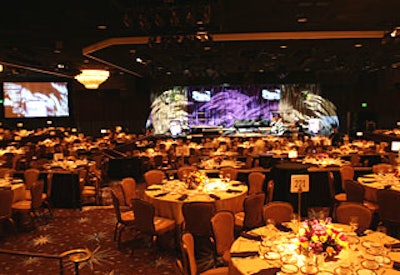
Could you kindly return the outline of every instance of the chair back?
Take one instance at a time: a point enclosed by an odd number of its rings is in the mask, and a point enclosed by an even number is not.
[[[327,173],[328,179],[328,184],[331,200],[333,201],[336,194],[334,178],[334,175],[332,171],[330,171]]]
[[[4,188],[1,188],[0,191],[0,220],[3,219],[8,219],[12,214],[13,193],[13,190]]]
[[[195,168],[197,167],[191,166],[182,166],[178,168],[177,172],[177,176],[179,180],[185,180],[188,174],[199,169]]]
[[[30,190],[31,196],[31,209],[34,210],[39,209],[41,206],[43,202],[42,199],[42,194],[44,190],[44,181],[42,180],[37,180],[32,186]]]
[[[250,230],[261,226],[264,225],[263,214],[263,208],[265,200],[265,194],[263,193],[257,193],[259,194],[254,194],[246,196],[244,200],[243,206],[245,215],[244,216],[243,226],[243,230]]]
[[[0,178],[5,178],[6,176],[7,175],[12,177],[15,171],[14,169],[6,168],[0,168]]]
[[[381,220],[394,223],[398,223],[400,226],[400,212],[398,208],[396,207],[400,205],[400,192],[396,191],[397,190],[386,189],[382,189],[377,191],[377,201],[379,208],[378,213],[379,211],[379,216]]]
[[[111,190],[111,195],[114,209],[116,216],[117,221],[121,223],[123,223],[122,217],[121,214],[120,205],[120,201],[116,193],[115,194],[115,190]]]
[[[227,166],[226,167],[222,167],[220,168],[220,172],[221,172],[224,178],[225,178],[225,175],[228,174],[230,175],[230,180],[234,180],[233,181],[237,179],[238,172],[236,168]]]
[[[131,206],[132,198],[133,200],[136,196],[136,182],[134,178],[130,177],[126,177],[121,180],[121,184],[125,205],[127,205]]]
[[[159,169],[160,168],[163,166],[163,156],[164,155],[158,154],[153,157],[155,168]]]
[[[143,233],[151,234],[155,234],[156,230],[155,229],[154,220],[155,214],[155,210],[154,206],[150,203],[141,199],[135,197],[132,201],[132,206],[134,214],[135,220],[135,229],[136,229]]]
[[[184,268],[186,272],[191,275],[197,275],[197,265],[195,257],[195,247],[193,235],[191,233],[185,232],[187,233],[182,234],[181,241],[181,245],[183,261]]]
[[[380,163],[372,166],[372,169],[373,173],[379,174],[380,173],[388,173],[393,172],[393,168],[392,164],[386,163]]]
[[[341,178],[341,185],[344,192],[345,190],[345,181],[348,180],[353,180],[354,178],[354,167],[350,165],[343,165],[345,166],[341,166],[339,170]]]
[[[263,192],[263,189],[266,176],[263,173],[259,172],[251,172],[248,176],[249,191],[248,193],[249,195]]]
[[[30,168],[26,170],[25,169],[24,176],[26,189],[31,189],[32,185],[38,180],[40,174],[40,170],[35,168]]]
[[[184,230],[196,236],[211,236],[212,234],[211,219],[214,215],[216,211],[216,207],[214,203],[196,202],[189,202],[183,204],[182,208],[182,212],[184,217]]]
[[[267,222],[268,220],[272,220],[276,222],[277,223],[287,222],[291,220],[294,210],[292,205],[290,203],[281,201],[272,201],[274,202],[270,202],[263,207],[263,211],[264,221]]]
[[[155,184],[161,184],[162,182],[166,177],[164,172],[160,170],[155,169],[147,171],[144,175],[144,178],[147,185],[148,186]]]
[[[234,231],[235,221],[234,214],[230,211],[224,210],[220,210],[222,211],[217,211],[211,219],[211,224],[213,232],[213,237],[215,241],[215,247],[217,255],[223,255],[225,252],[230,250],[231,246],[235,239],[234,235]]]
[[[273,201],[274,191],[275,182],[273,180],[269,180],[267,184],[267,199],[266,203]]]
[[[351,218],[352,217],[354,216],[358,218],[359,227],[365,229],[370,228],[371,223],[372,219],[372,213],[368,208],[361,204],[352,202],[347,202],[339,205],[336,209],[336,220],[340,223],[346,224],[350,224]]]
[[[353,202],[360,203],[362,204],[364,200],[365,190],[359,183],[353,180],[346,180],[345,183],[345,189],[348,203],[349,202]]]

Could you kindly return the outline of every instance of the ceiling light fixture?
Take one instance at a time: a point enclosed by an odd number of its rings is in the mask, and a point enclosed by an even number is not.
[[[101,84],[109,78],[110,72],[106,70],[92,69],[83,69],[85,70],[81,70],[81,74],[75,76],[75,79],[85,86],[86,89],[98,89],[99,85]]]

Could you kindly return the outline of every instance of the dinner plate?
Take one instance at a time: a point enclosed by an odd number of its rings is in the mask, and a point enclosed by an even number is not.
[[[357,275],[377,275],[377,274],[374,270],[366,269],[359,269],[356,271]]]
[[[371,248],[371,244],[372,246],[377,243],[369,240],[367,240],[362,242],[362,246],[366,248]]]
[[[271,260],[276,260],[280,259],[280,254],[276,252],[268,252],[264,254],[264,259]]]
[[[372,270],[376,270],[379,269],[379,264],[374,260],[364,260],[361,262],[361,266],[366,269]]]
[[[296,265],[292,264],[284,264],[283,266],[282,264],[281,271],[285,274],[295,274],[297,273],[299,269]]]
[[[372,183],[376,182],[376,180],[371,178],[363,178],[362,181],[364,183]]]
[[[342,267],[338,267],[334,269],[334,274],[337,275],[352,275],[354,274],[353,271],[352,271],[349,269],[348,268],[344,269]]]
[[[387,256],[381,255],[377,255],[379,256],[375,256],[375,260],[378,264],[383,265],[387,265],[391,263],[391,259]]]

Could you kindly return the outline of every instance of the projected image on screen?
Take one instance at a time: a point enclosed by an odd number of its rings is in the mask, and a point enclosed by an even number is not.
[[[3,82],[4,104],[4,114],[5,118],[41,117],[62,117],[69,116],[68,97],[68,91],[67,82]]]

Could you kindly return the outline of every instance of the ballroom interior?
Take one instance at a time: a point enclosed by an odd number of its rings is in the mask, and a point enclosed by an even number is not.
[[[235,0],[157,0],[51,1],[6,3],[0,22],[0,145],[0,274],[183,274],[259,274],[400,274],[400,217],[396,210],[400,204],[400,110],[397,105],[400,100],[400,1],[281,0],[244,2]]]

